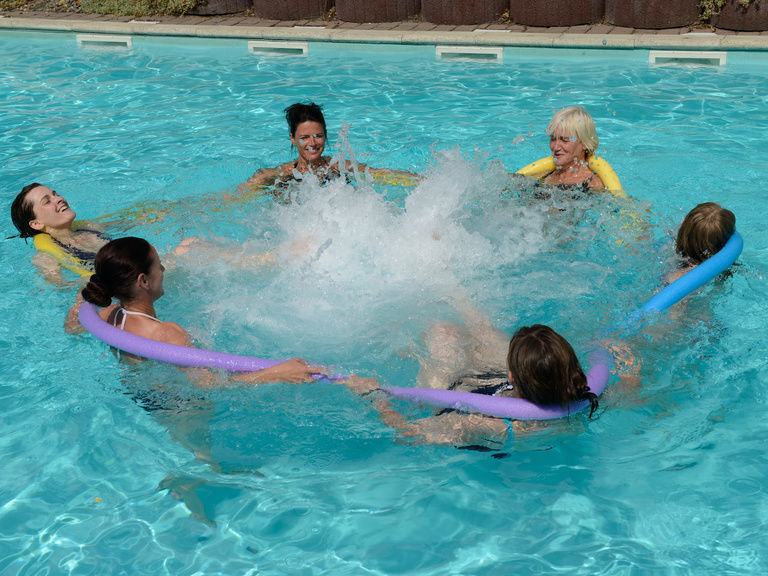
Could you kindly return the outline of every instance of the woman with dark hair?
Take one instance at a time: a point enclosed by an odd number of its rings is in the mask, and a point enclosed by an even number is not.
[[[450,324],[434,324],[426,337],[427,354],[420,359],[419,384],[424,387],[470,392],[492,396],[521,398],[540,405],[566,405],[573,401],[588,400],[590,404],[590,418],[598,406],[597,396],[590,391],[585,374],[573,349],[566,339],[547,326],[540,324],[519,328],[510,340],[483,318],[473,315],[467,317],[467,327]],[[506,420],[480,414],[471,414],[451,409],[440,410],[436,415],[418,419],[409,419],[392,407],[388,396],[382,395],[373,402],[383,421],[404,436],[421,442],[440,445],[478,445],[500,447],[506,442],[508,433]],[[358,393],[367,394],[376,390],[375,381],[360,379],[347,382],[347,386]],[[506,347],[506,365],[502,367],[501,358]]]
[[[81,292],[83,299],[102,308],[99,312],[100,317],[114,326],[148,339],[184,346],[191,346],[191,340],[185,330],[177,323],[161,321],[157,316],[154,304],[164,293],[164,269],[156,250],[146,240],[134,237],[127,237],[111,241],[98,251],[95,261],[95,272]],[[232,376],[235,381],[255,384],[266,382],[286,382],[295,383],[312,381],[313,375],[320,373],[320,368],[309,366],[306,361],[296,358],[260,371]],[[68,315],[66,326],[71,333],[80,330],[76,312],[80,308],[77,302]],[[113,298],[118,300],[118,304],[112,304]]]
[[[322,184],[342,175],[337,161],[324,154],[327,138],[327,128],[321,106],[312,102],[308,103],[295,103],[284,109],[285,116],[289,129],[289,138],[298,155],[297,159],[272,168],[261,169],[240,187],[243,188],[278,185],[293,180],[301,180],[304,174],[309,172],[315,175]],[[411,179],[417,175],[411,173],[382,169],[373,169],[359,162],[356,169],[362,172],[368,169],[372,175],[396,175],[405,176]],[[354,169],[353,163],[347,159],[344,169],[351,173]]]
[[[81,276],[90,275],[93,271],[93,263],[96,253],[109,239],[97,225],[91,223],[86,225],[74,222],[76,215],[65,199],[50,188],[35,182],[24,187],[14,200],[11,207],[11,218],[21,238],[32,238],[37,252],[33,260],[48,281],[55,283],[62,283],[62,268],[66,268]]]

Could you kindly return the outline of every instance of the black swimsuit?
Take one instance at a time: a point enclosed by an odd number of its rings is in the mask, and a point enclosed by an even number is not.
[[[326,170],[324,166],[322,171],[313,171],[312,173],[317,176],[321,187],[342,176],[338,168],[339,167],[330,167]],[[292,173],[275,181],[274,187],[279,188],[285,188],[289,186],[291,182],[301,182],[304,177],[297,177],[296,172],[298,164],[298,160],[294,164]],[[350,179],[350,175],[346,174],[346,182],[353,185],[354,181]]]
[[[448,390],[456,390],[460,388],[470,388],[463,391],[491,396],[496,396],[507,390],[513,390],[513,385],[508,382],[507,374],[503,372],[489,372],[473,374],[468,374],[457,379],[448,387]],[[458,411],[455,409],[443,409],[436,413],[439,415]]]
[[[61,242],[51,235],[51,239],[66,253],[74,258],[79,260],[88,265],[89,270],[93,268],[93,264],[97,252],[84,250]],[[107,242],[111,240],[109,236],[97,230],[83,228],[79,228],[74,232],[83,232],[93,234],[98,238]]]
[[[552,171],[541,177],[539,181],[542,185],[550,186],[556,190],[573,193],[569,198],[576,200],[583,198],[583,195],[591,195],[595,190],[589,186],[589,184],[594,176],[580,183],[570,184],[546,184],[544,180],[556,171]],[[551,192],[545,189],[545,190],[538,189],[534,191],[533,195],[536,200],[546,200],[551,198]]]

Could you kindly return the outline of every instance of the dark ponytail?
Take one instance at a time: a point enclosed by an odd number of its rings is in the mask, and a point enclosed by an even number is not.
[[[590,391],[588,385],[585,389],[580,392],[579,397],[580,400],[589,400],[590,405],[590,409],[589,418],[591,418],[593,414],[598,407],[599,404],[597,395]]]
[[[95,274],[91,276],[89,282],[83,289],[82,293],[85,300],[101,307],[109,306],[113,297],[123,301],[132,299],[136,280],[140,274],[148,274],[154,259],[151,245],[145,239],[134,237],[127,237],[113,240],[101,248],[97,253],[94,264]]]
[[[82,293],[84,300],[100,307],[105,307],[111,304],[112,296],[107,289],[103,282],[97,274],[93,274],[84,288],[83,287]]]

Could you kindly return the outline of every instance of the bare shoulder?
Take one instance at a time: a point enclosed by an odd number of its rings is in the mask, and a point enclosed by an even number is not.
[[[287,162],[269,170],[270,174],[277,176],[288,176],[292,174],[295,166],[295,162]]]
[[[189,336],[181,326],[174,322],[161,322],[158,326],[153,335],[153,339],[171,344],[189,347],[191,343]]]
[[[101,309],[98,311],[98,315],[105,321],[109,322],[112,318],[115,312],[119,306],[118,304],[114,304]]]
[[[691,270],[692,270],[693,266],[685,266],[687,267],[677,269],[669,272],[665,274],[665,278],[664,278],[667,283],[671,283],[677,280]]]
[[[589,188],[600,189],[605,189],[605,186],[600,176],[594,173],[592,177],[590,178],[589,183]]]

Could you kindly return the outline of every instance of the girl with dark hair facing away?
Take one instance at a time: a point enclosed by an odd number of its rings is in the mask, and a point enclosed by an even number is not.
[[[326,122],[320,105],[311,102],[307,103],[295,103],[287,107],[284,111],[289,130],[289,137],[298,154],[298,160],[285,163],[274,168],[262,168],[240,187],[251,188],[261,186],[271,186],[293,180],[301,180],[304,173],[312,172],[322,184],[340,176],[341,172],[338,162],[324,155],[327,138]],[[367,169],[374,175],[396,175],[405,176],[411,179],[417,175],[411,173],[385,169],[373,169],[358,163],[357,168],[361,173]],[[351,161],[346,160],[345,171],[352,172],[354,167]]]
[[[11,218],[21,238],[33,238],[37,251],[33,260],[48,281],[54,283],[62,283],[62,268],[67,268],[83,277],[93,272],[93,263],[96,253],[109,239],[96,224],[81,225],[74,222],[76,215],[65,199],[50,188],[35,182],[24,187],[14,200],[11,207]]]
[[[134,237],[127,237],[111,241],[98,251],[95,261],[95,273],[81,292],[83,299],[102,308],[99,312],[100,317],[114,326],[145,338],[182,346],[192,346],[189,336],[181,326],[173,322],[163,322],[157,316],[153,303],[164,294],[164,269],[156,250],[146,240]],[[312,376],[321,372],[321,368],[309,366],[306,361],[295,358],[278,365],[256,372],[237,374],[231,378],[236,381],[255,384],[266,382],[286,382],[295,383],[312,381]],[[77,301],[68,316],[66,326],[69,333],[82,330],[76,317],[81,302]],[[114,297],[119,303],[111,304]]]
[[[427,340],[428,357],[421,359],[420,384],[430,387],[506,397],[517,397],[542,405],[566,405],[572,401],[590,400],[590,418],[598,406],[597,396],[589,390],[586,376],[571,345],[563,337],[547,326],[539,324],[519,328],[506,345],[502,340],[502,333],[485,324],[471,328],[442,324],[433,325]],[[481,414],[469,414],[450,409],[442,410],[435,415],[419,419],[408,419],[392,407],[388,397],[379,392],[373,404],[386,424],[394,428],[404,437],[413,438],[418,442],[441,445],[478,445],[499,447],[507,441],[507,424],[504,420]],[[365,395],[376,391],[375,381],[367,380],[348,381],[347,386],[359,393]],[[503,353],[502,347],[506,347],[506,370],[499,369],[498,357]]]

